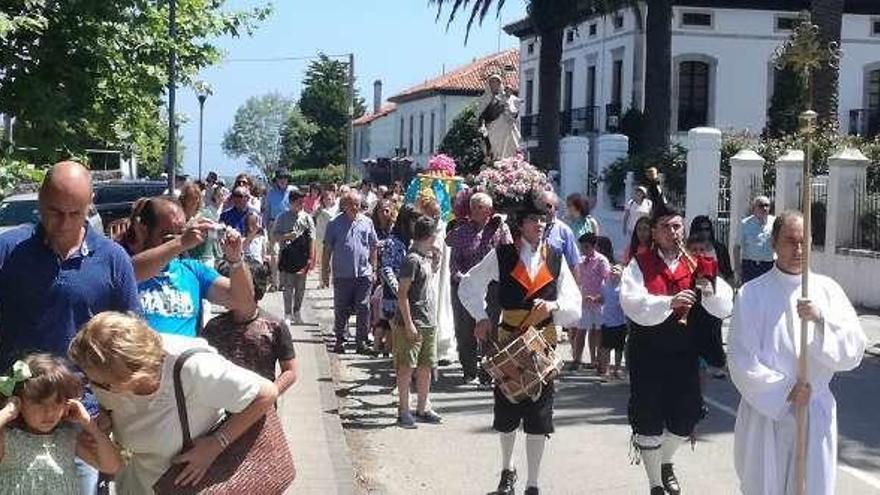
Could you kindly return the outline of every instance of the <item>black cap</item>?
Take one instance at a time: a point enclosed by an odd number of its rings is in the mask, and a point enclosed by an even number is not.
[[[285,169],[280,169],[276,170],[274,175],[274,179],[277,180],[281,178],[285,178],[290,179],[290,172]]]

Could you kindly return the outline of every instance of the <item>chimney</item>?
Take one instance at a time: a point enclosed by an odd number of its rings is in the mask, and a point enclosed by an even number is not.
[[[373,113],[376,114],[379,112],[382,105],[382,81],[378,79],[374,81],[374,90]]]

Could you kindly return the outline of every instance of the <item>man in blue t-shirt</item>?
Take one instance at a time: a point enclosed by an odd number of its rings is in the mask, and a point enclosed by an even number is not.
[[[0,374],[5,373],[15,360],[30,352],[47,352],[58,355],[66,355],[69,344],[80,327],[96,314],[105,311],[138,312],[139,308],[135,278],[131,263],[123,249],[90,227],[87,218],[92,199],[92,185],[90,172],[78,162],[60,162],[48,171],[39,192],[40,223],[36,225],[25,225],[0,235]],[[94,494],[97,490],[98,472],[77,458],[77,473],[81,493]],[[88,393],[83,401],[93,414],[97,411],[97,404]]]
[[[144,233],[143,238],[127,246],[132,254],[143,313],[150,326],[160,332],[196,337],[201,329],[202,301],[206,300],[229,308],[250,307],[253,303],[253,287],[249,270],[242,260],[242,237],[232,228],[226,228],[222,242],[225,262],[229,264],[230,278],[223,277],[215,270],[194,259],[179,259],[179,255],[203,243],[211,230],[217,225],[206,219],[187,224],[181,206],[167,198],[152,198],[145,205],[137,220],[141,226],[135,230]]]

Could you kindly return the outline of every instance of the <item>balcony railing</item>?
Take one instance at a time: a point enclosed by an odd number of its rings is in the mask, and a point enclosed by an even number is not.
[[[533,115],[521,116],[520,121],[521,138],[526,139],[536,138],[537,136],[538,114]]]
[[[615,132],[620,128],[621,110],[621,105],[618,103],[613,103],[605,105],[606,120],[605,122],[606,132]]]
[[[880,109],[852,109],[849,115],[850,119],[849,132],[850,135],[856,135],[866,137],[873,137],[880,134]]]
[[[576,108],[566,111],[560,112],[560,136],[577,136],[597,132],[599,128],[598,121],[600,106]],[[538,115],[522,116],[520,119],[520,127],[521,135],[523,139],[537,138]]]
[[[560,112],[560,133],[563,137],[571,135],[575,136],[584,135],[598,131],[598,115],[599,107],[583,107]]]

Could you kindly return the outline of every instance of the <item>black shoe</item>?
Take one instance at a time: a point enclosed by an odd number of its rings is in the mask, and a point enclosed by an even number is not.
[[[536,487],[527,487],[524,493],[524,495],[539,495],[539,489]]]
[[[342,342],[337,342],[333,347],[333,353],[340,354],[344,354],[345,352],[344,343]]]
[[[356,353],[361,355],[370,356],[375,356],[376,352],[365,343],[361,342],[356,344]]]
[[[478,371],[478,375],[479,383],[482,385],[491,385],[493,381],[492,377],[485,371],[485,370],[481,369]]]
[[[514,490],[517,477],[516,470],[505,470],[502,471],[501,476],[496,493],[498,495],[514,495]]]
[[[650,495],[666,495],[666,493],[663,487],[661,486],[656,486],[651,489]]]
[[[679,483],[674,472],[672,463],[670,463],[661,465],[661,477],[664,489],[668,495],[679,495],[681,491]]]

